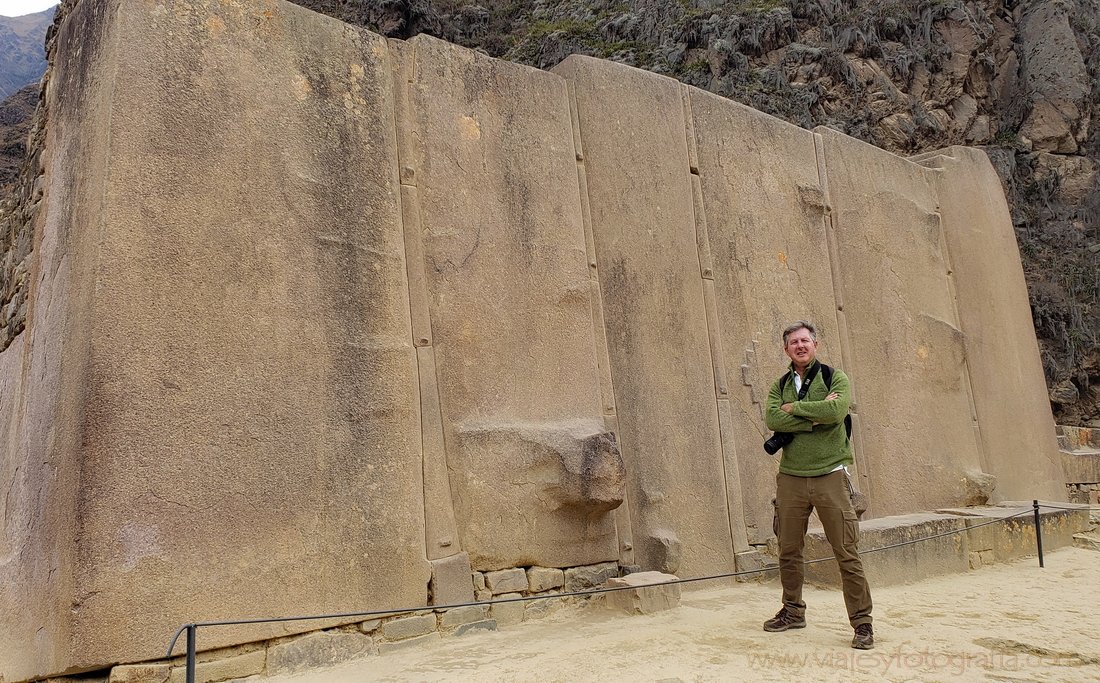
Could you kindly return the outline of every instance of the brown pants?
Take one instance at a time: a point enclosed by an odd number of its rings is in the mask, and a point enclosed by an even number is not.
[[[806,608],[802,595],[805,572],[803,553],[809,515],[815,508],[840,569],[844,598],[850,623],[853,627],[871,622],[872,601],[857,547],[859,533],[857,516],[851,504],[848,479],[845,471],[838,471],[815,477],[801,477],[778,473],[777,478],[777,504],[779,563],[784,605],[793,614],[803,616]]]

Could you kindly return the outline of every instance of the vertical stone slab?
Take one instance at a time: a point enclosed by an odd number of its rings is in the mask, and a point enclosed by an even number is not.
[[[50,117],[43,157],[48,182],[33,232],[34,246],[28,269],[30,284],[26,329],[0,356],[0,490],[4,491],[0,515],[0,672],[9,680],[27,680],[60,672],[74,666],[79,656],[74,649],[77,592],[75,575],[82,557],[77,544],[84,522],[78,514],[79,490],[87,463],[80,446],[89,426],[84,412],[95,284],[96,245],[104,222],[103,196],[106,188],[111,103],[120,56],[115,47],[119,39],[118,17],[111,2],[84,2],[73,8],[57,34],[54,64],[46,94]]]
[[[763,452],[762,443],[770,434],[763,421],[763,408],[771,383],[785,371],[788,361],[782,349],[781,332],[792,320],[807,319],[818,325],[821,342],[818,355],[826,362],[842,368],[829,256],[823,220],[824,210],[812,133],[716,95],[692,88],[688,90],[697,143],[699,176],[706,215],[718,315],[730,391],[731,438],[737,446],[749,542],[760,543],[770,537],[777,460]]]
[[[981,450],[973,429],[965,346],[951,294],[934,182],[928,169],[826,128],[817,128],[824,152],[840,263],[841,290],[850,346],[851,376],[858,387],[864,460],[872,483],[871,504],[876,516],[916,512],[967,499],[967,477],[981,471]]]
[[[622,499],[622,463],[618,448],[603,422],[576,162],[566,82],[555,75],[500,61],[422,35],[408,42],[415,51],[415,72],[409,84],[407,118],[398,124],[422,142],[408,162],[418,187],[426,277],[451,481],[463,547],[476,570],[532,565],[560,567],[617,559],[613,510]]]
[[[81,669],[163,656],[164,638],[183,622],[224,618],[344,611],[357,606],[424,604],[429,571],[421,543],[423,524],[419,409],[398,201],[391,76],[385,40],[287,3],[119,2],[84,2],[78,7],[108,14],[117,27],[102,48],[117,65],[106,81],[127,84],[110,93],[110,118],[89,120],[82,132],[107,141],[80,173],[103,178],[102,192],[69,198],[101,212],[99,221],[69,225],[88,234],[91,270],[70,286],[88,290],[87,369],[70,367],[81,387],[79,440],[64,454],[79,464],[78,528],[73,593],[66,597],[73,624],[66,668]],[[316,626],[297,624],[213,630],[201,638],[204,649]],[[87,30],[74,15],[63,30]],[[69,193],[67,186],[51,180],[51,192]]]
[[[954,272],[958,310],[965,341],[975,404],[989,474],[997,477],[996,497],[1003,500],[1066,500],[1066,490],[1038,347],[1019,252],[1000,181],[983,151],[957,146],[924,155],[923,165],[939,170],[933,175],[937,189],[944,232]]]
[[[432,343],[428,280],[425,270],[423,231],[420,215],[420,200],[414,163],[422,144],[415,131],[406,125],[411,116],[408,84],[416,77],[416,52],[414,47],[403,41],[390,39],[388,43],[393,61],[394,94],[397,149],[401,190],[402,228],[409,285],[409,296],[413,343],[417,348],[422,430],[424,481],[425,549],[429,561],[446,558],[460,552],[461,548],[455,517],[453,498],[451,492],[438,385],[438,375]]]
[[[439,397],[434,347],[422,347],[417,349],[421,393],[422,437],[424,460],[425,536],[426,555],[430,561],[449,557],[461,550],[451,491]]]
[[[671,79],[608,62],[573,55],[552,70],[573,82],[582,137],[593,228],[619,425],[626,447],[635,561],[644,568],[692,576],[729,570],[734,567],[707,323],[694,222],[692,190],[680,85]]]

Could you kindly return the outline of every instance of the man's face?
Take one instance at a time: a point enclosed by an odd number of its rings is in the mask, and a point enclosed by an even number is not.
[[[815,359],[817,343],[807,328],[801,328],[789,334],[786,342],[785,351],[796,367],[800,369],[805,367]]]

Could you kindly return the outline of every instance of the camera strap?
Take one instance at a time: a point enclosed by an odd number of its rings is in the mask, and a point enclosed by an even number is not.
[[[801,383],[801,387],[797,394],[797,400],[801,401],[805,399],[811,383],[816,376],[821,366],[820,362],[813,365]],[[792,382],[795,371],[792,367],[791,373],[792,379]]]

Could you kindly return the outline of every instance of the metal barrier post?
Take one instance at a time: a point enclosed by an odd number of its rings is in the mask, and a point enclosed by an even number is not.
[[[1038,500],[1033,500],[1033,513],[1037,547],[1039,564],[1040,568],[1044,568],[1044,561],[1041,532],[1040,509]]]
[[[187,626],[186,637],[187,652],[186,659],[186,683],[195,683],[196,665],[196,635],[197,627],[194,623]]]

